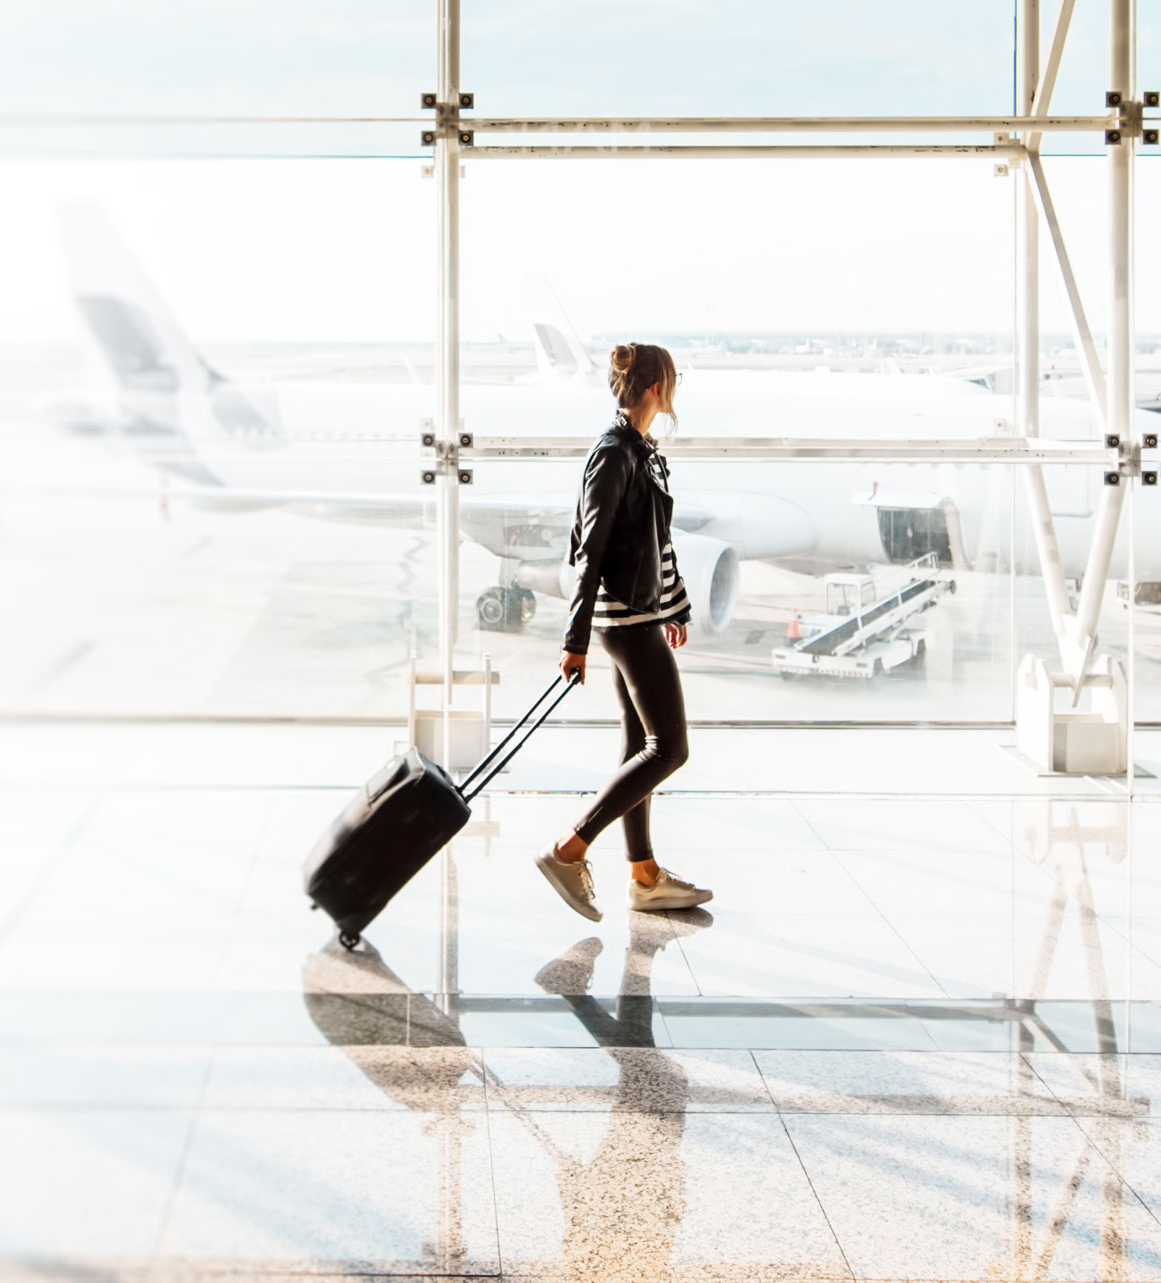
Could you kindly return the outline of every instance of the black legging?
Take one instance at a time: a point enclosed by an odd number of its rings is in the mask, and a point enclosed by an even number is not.
[[[687,732],[683,696],[675,657],[666,640],[662,623],[623,628],[595,629],[612,662],[614,685],[622,711],[622,768],[600,792],[574,832],[589,845],[601,831],[618,818],[623,819],[628,857],[633,863],[653,858],[649,828],[651,794],[658,784],[684,764],[688,757]]]

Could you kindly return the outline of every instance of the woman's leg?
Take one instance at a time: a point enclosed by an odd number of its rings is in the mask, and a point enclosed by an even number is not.
[[[629,693],[624,676],[615,662],[612,669],[615,692],[622,712],[622,739],[620,763],[623,767],[646,748],[646,732]],[[629,862],[651,861],[653,857],[649,825],[651,793],[621,817]]]
[[[640,862],[652,860],[648,828],[648,800],[655,787],[687,761],[688,749],[684,703],[676,660],[665,639],[663,627],[659,624],[619,631],[613,628],[599,633],[619,679],[616,689],[621,702],[625,752],[636,743],[635,724],[640,724],[644,742],[624,762],[620,770],[599,794],[574,831],[577,838],[587,846],[611,823],[624,816],[630,861]]]

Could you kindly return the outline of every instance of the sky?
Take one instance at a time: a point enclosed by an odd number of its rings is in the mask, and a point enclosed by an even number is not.
[[[1013,179],[997,179],[986,162],[478,162],[468,165],[462,196],[464,338],[527,337],[526,274],[544,274],[582,334],[618,331],[1011,331]],[[0,132],[10,151],[87,146],[212,152],[359,151],[369,146],[405,158],[49,159],[15,155],[0,164],[0,341],[68,341],[76,329],[52,214],[58,199],[84,197],[105,208],[195,341],[429,341],[434,327],[434,183],[422,177],[414,124],[376,127],[308,127]],[[808,6],[789,0],[463,0],[463,86],[476,91],[478,108],[494,114],[856,114],[1005,112],[1011,109],[1012,0],[981,0],[960,7],[926,0],[835,0]],[[418,94],[434,81],[434,0],[208,1],[160,6],[141,0],[43,0],[0,10],[0,111],[417,113]],[[1046,164],[1094,328],[1104,323],[1106,192],[1098,158],[1052,159]],[[1061,112],[1099,112],[1106,72],[1102,6],[1080,4],[1054,107]],[[1161,252],[1144,232],[1138,247],[1138,324],[1161,333]],[[1067,315],[1045,241],[1044,330],[1067,330]],[[1138,165],[1142,229],[1161,198],[1161,154]],[[1141,66],[1161,66],[1161,21],[1142,5]]]

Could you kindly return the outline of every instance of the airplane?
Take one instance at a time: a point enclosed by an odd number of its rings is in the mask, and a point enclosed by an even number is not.
[[[432,386],[236,381],[216,371],[198,352],[101,209],[72,203],[60,208],[61,231],[77,308],[110,385],[104,402],[57,401],[52,414],[61,427],[118,441],[204,497],[287,505],[351,521],[426,520],[434,513],[434,496],[420,483],[419,433],[434,404]],[[808,571],[912,561],[931,552],[956,570],[1005,571],[1010,563],[1007,507],[1016,502],[1015,572],[1040,573],[1027,510],[1003,466],[971,464],[777,463],[766,460],[686,460],[673,463],[674,543],[698,630],[712,635],[728,629],[737,605],[740,563],[756,559]],[[948,375],[685,369],[676,403],[682,429],[703,438],[759,436],[881,440],[970,439],[994,436],[998,420],[1010,420],[1013,402],[972,381]],[[483,590],[476,603],[480,629],[515,630],[532,617],[538,595],[567,598],[572,588],[566,553],[580,470],[579,459],[487,461],[475,469],[474,485],[461,491],[461,533],[499,558],[498,584]],[[614,410],[605,378],[554,300],[533,326],[538,372],[534,382],[461,384],[461,415],[477,437],[595,438]],[[1046,465],[1044,471],[1066,577],[1083,575],[1103,476],[1096,466]],[[1041,400],[1041,434],[1048,439],[1094,442],[1098,433],[1086,400],[1047,396]],[[1138,581],[1161,582],[1161,512],[1143,503],[1138,520]],[[1111,573],[1125,577],[1127,539],[1123,525]],[[1153,431],[1157,418],[1139,409],[1139,428]]]

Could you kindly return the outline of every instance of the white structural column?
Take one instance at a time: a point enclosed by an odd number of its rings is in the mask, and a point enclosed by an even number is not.
[[[1107,430],[1128,443],[1132,428],[1133,325],[1131,279],[1133,264],[1132,241],[1132,170],[1134,140],[1131,129],[1121,130],[1121,142],[1108,145],[1109,199],[1109,303],[1107,359]],[[1093,540],[1077,610],[1074,658],[1069,670],[1079,686],[1093,652],[1098,621],[1127,484],[1127,478],[1121,486],[1104,486],[1099,504]],[[1133,0],[1110,0],[1110,53],[1109,90],[1120,94],[1123,105],[1130,105],[1134,89]]]
[[[1019,432],[1028,438],[1039,436],[1039,226],[1033,174],[1027,165],[1021,165],[1016,178],[1016,407]],[[1026,496],[1054,634],[1063,656],[1067,618],[1070,610],[1060,554],[1044,476],[1039,465],[1023,469]],[[1029,116],[1039,93],[1040,31],[1039,0],[1021,0],[1017,28],[1017,113]]]
[[[459,145],[455,131],[444,127],[449,112],[458,115],[460,60],[460,0],[438,0],[438,29],[437,134],[434,159],[438,229],[437,245],[436,436],[451,451],[459,433],[459,188],[460,178]],[[454,469],[443,468],[437,482],[437,544],[440,665],[443,677],[443,765],[451,761],[450,731],[459,590],[459,481]]]

